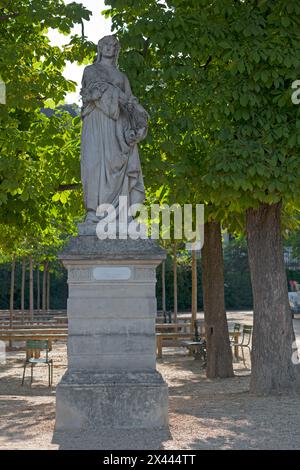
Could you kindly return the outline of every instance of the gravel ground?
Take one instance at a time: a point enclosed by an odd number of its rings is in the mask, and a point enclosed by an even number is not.
[[[47,369],[44,365],[35,368],[33,387],[29,388],[29,381],[21,388],[22,365],[24,358],[24,351],[9,352],[6,365],[0,365],[0,404],[1,408],[0,423],[0,449],[155,449],[300,449],[300,396],[258,397],[249,395],[249,371],[240,363],[234,364],[236,377],[229,379],[207,380],[200,362],[186,355],[182,349],[164,349],[164,358],[158,361],[157,367],[169,385],[169,402],[170,424],[169,432],[145,432],[121,431],[115,432],[103,431],[96,436],[79,436],[71,438],[63,434],[53,435],[55,418],[55,386],[65,371],[66,365],[66,346],[62,344],[54,344],[52,355],[54,362],[54,386],[50,390],[47,386]],[[299,320],[294,321],[300,324]],[[297,324],[295,330],[299,328]]]

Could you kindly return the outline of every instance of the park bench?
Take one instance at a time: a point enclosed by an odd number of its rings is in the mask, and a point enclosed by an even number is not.
[[[21,321],[23,320],[4,320],[0,319],[0,329],[3,327],[32,327],[39,326],[43,327],[43,326],[47,327],[47,326],[51,327],[60,326],[67,326],[67,319],[63,322],[61,321],[59,322],[53,319],[49,320],[37,320],[35,319],[31,321],[27,320]]]
[[[66,316],[57,316],[53,317],[53,320],[58,324],[63,324],[68,323],[68,317]]]
[[[161,359],[163,347],[185,347],[189,349],[190,353],[194,355],[195,358],[202,358],[206,363],[206,353],[205,330],[203,321],[196,320],[194,328],[194,333],[180,332],[176,331],[172,332],[160,331],[156,333],[157,357]],[[234,355],[237,360],[239,359],[239,349],[241,346],[239,340],[241,333],[236,324],[233,330],[229,331],[229,335],[232,339],[231,343],[234,349]],[[161,323],[158,328],[161,329],[162,325]],[[167,329],[167,324],[165,324]]]
[[[63,330],[67,330],[67,325],[59,324],[21,324],[23,325],[17,324],[10,325],[6,324],[0,324],[0,331],[5,330],[13,330],[11,331],[20,330],[27,330],[25,331],[32,330],[59,330],[57,331]]]
[[[29,334],[35,335],[36,334],[50,334],[63,333],[67,334],[68,331],[67,328],[61,327],[47,328],[49,327],[37,328],[39,327],[34,328],[30,327],[31,328],[1,328],[0,331],[0,335],[7,334],[12,334],[16,335]]]
[[[156,333],[173,332],[189,332],[191,328],[191,323],[157,323],[156,326]]]
[[[43,339],[48,338],[54,340],[61,340],[59,339],[66,340],[68,335],[67,332],[51,332],[43,330],[42,332],[22,331],[15,330],[17,331],[10,331],[12,330],[6,331],[0,331],[0,340],[5,341],[25,341],[31,339]]]
[[[39,331],[15,330],[2,330],[0,333],[0,341],[21,342],[26,342],[30,340],[44,340],[48,341],[49,347],[50,349],[52,346],[52,342],[57,341],[67,341],[68,336],[67,332],[56,332],[58,331],[52,333],[46,330]]]
[[[156,333],[157,358],[162,358],[162,351],[163,347],[179,347],[183,346],[181,339],[191,339],[195,336],[191,333],[177,332],[162,332],[160,333]]]
[[[16,313],[14,310],[13,315],[11,315],[7,312],[0,311],[0,326],[5,324],[10,325],[41,324],[67,324],[68,320],[67,315],[62,312],[58,313],[58,311],[54,311],[54,313],[48,314],[39,313],[35,311],[33,315],[27,312],[23,314],[20,312]]]

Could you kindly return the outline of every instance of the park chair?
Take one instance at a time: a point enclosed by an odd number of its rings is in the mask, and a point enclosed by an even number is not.
[[[234,325],[233,330],[230,330],[229,333],[230,334],[233,336],[231,340],[230,339],[230,343],[232,346],[236,345],[236,341],[234,335],[234,333],[239,333],[241,328],[241,324],[239,323],[234,323]]]
[[[235,323],[234,326],[233,331],[235,332],[239,332],[241,327],[241,324],[239,323]]]
[[[231,345],[235,347],[241,348],[243,360],[243,362],[246,368],[246,363],[245,358],[244,349],[247,348],[249,352],[250,355],[251,353],[251,342],[253,327],[250,325],[243,325],[242,335],[241,339],[237,342],[233,342]]]
[[[53,380],[53,363],[52,359],[49,359],[48,355],[50,348],[48,340],[27,340],[26,343],[26,359],[24,365],[22,383],[24,386],[25,374],[27,365],[31,365],[31,377],[30,386],[33,381],[33,367],[37,364],[48,364],[48,377],[49,387],[51,387]],[[45,351],[45,358],[37,357],[31,357],[31,351]]]
[[[199,333],[200,326],[200,322],[199,320],[195,320],[194,325],[194,341],[196,342],[200,340],[200,331]]]
[[[195,320],[194,325],[194,340],[190,342],[188,342],[188,344],[192,351],[195,359],[198,359],[203,360],[203,367],[206,367],[207,356],[206,347],[206,340],[202,337],[201,336],[202,330],[201,325],[202,327],[202,322],[199,320]]]

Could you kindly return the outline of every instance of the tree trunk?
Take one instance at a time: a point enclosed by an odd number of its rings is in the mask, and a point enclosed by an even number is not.
[[[191,331],[194,332],[195,322],[197,318],[197,254],[195,249],[193,249],[192,252],[192,304],[191,327]]]
[[[24,323],[25,305],[25,291],[26,273],[26,259],[24,256],[22,259],[22,269],[21,288],[21,305],[22,319],[22,323]]]
[[[37,273],[36,280],[37,288],[37,292],[36,307],[39,314],[40,312],[40,274],[39,263],[37,266]]]
[[[44,262],[43,280],[42,297],[42,309],[45,314],[46,311],[46,305],[47,287],[47,272],[48,262]]]
[[[47,278],[47,309],[49,312],[50,308],[50,290],[51,274],[49,270],[48,269]]]
[[[252,351],[252,370],[250,386],[250,392],[257,394],[268,394],[285,392],[297,389],[299,385],[300,374],[299,365],[295,366],[292,361],[292,345],[295,340],[291,313],[288,300],[288,293],[281,232],[281,204],[270,205],[263,204],[257,209],[249,209],[246,214],[246,223],[248,246],[249,261],[253,293],[254,311],[253,319],[254,323]]]
[[[15,278],[15,257],[13,257],[11,267],[11,276],[10,295],[10,316],[9,314],[10,322],[10,327],[11,329],[13,325],[14,309],[14,298]],[[12,344],[12,341],[9,341],[9,345],[11,348]]]
[[[11,276],[10,295],[10,327],[12,327],[14,312],[14,297],[15,279],[15,258],[14,256],[12,261],[11,268]]]
[[[174,242],[173,247],[173,280],[174,300],[174,322],[177,323],[178,304],[177,289],[177,246],[176,242]]]
[[[207,343],[207,368],[206,372],[208,378],[218,378],[233,377],[232,354],[229,338],[228,327],[226,316],[224,294],[224,275],[221,230],[220,224],[216,222],[206,222],[204,229],[204,244],[202,250],[202,278],[204,309],[205,327]]]
[[[166,286],[165,282],[166,270],[166,264],[164,260],[162,263],[162,308],[164,320],[166,321]]]
[[[31,255],[29,258],[29,307],[30,319],[33,320],[34,303],[33,296],[33,260]]]

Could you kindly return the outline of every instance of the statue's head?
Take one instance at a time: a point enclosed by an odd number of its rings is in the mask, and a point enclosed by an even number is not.
[[[98,51],[96,62],[100,62],[102,57],[102,56],[113,57],[115,65],[117,65],[118,58],[120,50],[120,44],[116,37],[113,35],[108,35],[99,40],[97,49]]]

